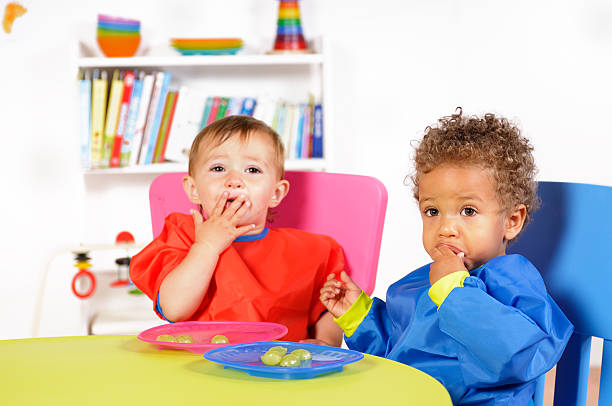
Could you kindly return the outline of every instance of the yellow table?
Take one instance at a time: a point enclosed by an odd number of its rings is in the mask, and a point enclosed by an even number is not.
[[[242,371],[226,369],[221,365],[205,360],[202,355],[180,350],[160,350],[154,345],[140,341],[134,336],[87,336],[81,337],[42,338],[0,341],[0,405],[166,405],[171,406],[202,405],[303,405],[314,406],[334,404],[340,406],[367,405],[375,406],[404,405],[451,405],[450,397],[442,385],[432,377],[409,366],[379,357],[366,355],[364,359],[344,367],[343,371],[304,380],[281,380],[253,377]]]

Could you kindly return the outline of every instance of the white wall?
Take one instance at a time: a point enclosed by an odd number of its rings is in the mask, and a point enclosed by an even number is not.
[[[425,127],[461,105],[468,114],[495,112],[516,120],[535,144],[541,179],[577,181],[612,185],[610,122],[607,118],[612,91],[612,5],[603,0],[577,2],[531,1],[427,1],[305,0],[300,3],[305,36],[328,36],[333,53],[333,129],[336,171],[372,175],[382,180],[389,190],[389,202],[375,295],[383,296],[389,284],[428,260],[420,244],[420,221],[409,188],[402,183],[410,170],[411,140],[419,138]],[[90,4],[76,0],[23,1],[29,12],[15,23],[12,35],[0,32],[0,133],[4,145],[0,168],[2,195],[0,202],[1,233],[0,250],[0,339],[30,337],[35,306],[44,269],[57,251],[82,243],[111,243],[117,231],[128,229],[142,242],[151,238],[146,187],[153,175],[128,175],[115,186],[116,178],[80,175],[78,168],[75,93],[74,41],[81,38],[93,46],[97,12],[141,19],[146,43],[162,43],[172,36],[240,36],[247,40],[274,36],[277,2],[272,0],[194,1],[108,1]]]

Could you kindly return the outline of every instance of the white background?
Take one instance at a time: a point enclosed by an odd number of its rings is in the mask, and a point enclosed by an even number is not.
[[[300,3],[305,37],[325,36],[331,43],[332,59],[334,171],[372,175],[384,181],[390,194],[375,294],[381,297],[391,283],[428,260],[420,242],[420,220],[409,188],[403,180],[410,171],[411,141],[420,138],[425,127],[462,105],[466,114],[498,113],[515,121],[533,142],[541,180],[564,180],[612,185],[610,122],[612,83],[612,4],[604,0],[566,1],[504,1],[304,0]],[[107,0],[103,2],[23,0],[28,12],[14,23],[12,35],[0,31],[0,136],[2,140],[0,167],[0,339],[30,337],[43,272],[56,253],[80,243],[112,243],[117,232],[126,228],[144,243],[151,238],[146,187],[154,175],[126,175],[116,188],[112,177],[83,177],[78,168],[78,134],[76,118],[75,44],[78,39],[94,46],[96,16],[100,13],[140,19],[144,44],[165,44],[170,36],[240,36],[248,42],[274,37],[278,4],[275,0],[189,1],[145,1]],[[65,276],[71,277],[75,268],[68,268]],[[49,300],[65,301],[61,294]],[[113,199],[96,198],[112,193]],[[92,210],[99,216],[83,215]],[[2,11],[7,0],[0,1]]]

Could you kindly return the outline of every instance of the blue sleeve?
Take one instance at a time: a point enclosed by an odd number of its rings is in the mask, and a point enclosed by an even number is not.
[[[162,311],[159,299],[159,294],[158,294],[156,302],[156,310],[164,319],[165,320],[171,323],[172,323],[171,321],[166,318]]]
[[[355,331],[350,337],[345,336],[345,342],[349,348],[355,350],[378,356],[385,356],[391,332],[391,325],[387,311],[385,302],[377,298],[373,298],[373,302],[367,315]]]
[[[523,257],[516,255],[495,258],[485,265],[483,270],[464,280],[464,287],[453,289],[441,306],[438,313],[440,330],[454,340],[464,380],[468,387],[486,387],[530,381],[552,368],[558,361],[573,330],[573,326],[548,294],[538,271]]]

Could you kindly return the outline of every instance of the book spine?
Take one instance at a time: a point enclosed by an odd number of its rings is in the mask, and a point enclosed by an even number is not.
[[[270,127],[278,133],[278,127],[280,116],[282,105],[282,103],[279,99],[275,104],[274,112],[272,120]]]
[[[309,108],[309,112],[308,135],[308,150],[306,154],[308,158],[313,158],[313,134],[314,116],[314,112],[315,98],[311,93],[309,96],[309,100],[308,104]]]
[[[236,97],[232,97],[234,98],[230,98],[230,100],[227,111],[226,116],[239,115],[242,107],[242,98]]]
[[[111,88],[109,96],[103,143],[103,151],[101,165],[103,167],[108,167],[110,163],[117,127],[118,120],[124,85],[119,70],[115,70],[111,82]]]
[[[160,100],[161,89],[164,77],[164,72],[156,72],[151,97],[149,108],[147,113],[138,161],[138,165],[144,165],[146,162],[146,158],[149,144],[154,123],[154,118],[156,114]]]
[[[154,151],[157,144],[157,138],[165,105],[166,98],[169,90],[169,84],[171,76],[168,72],[163,74],[163,79],[159,97],[159,102],[154,116],[154,120],[150,135],[147,151],[146,157],[145,164],[151,164],[153,160]]]
[[[216,120],[217,113],[219,108],[219,106],[221,99],[220,97],[213,97],[211,107],[207,121],[206,125],[210,124]]]
[[[204,128],[208,123],[208,119],[210,115],[211,110],[214,97],[207,97],[206,100],[202,116],[200,127],[200,129]]]
[[[120,166],[125,166],[129,165],[130,152],[132,148],[134,135],[136,127],[136,123],[138,116],[141,99],[142,95],[143,87],[144,72],[140,72],[138,78],[134,81],[128,114],[128,117],[126,127],[125,134],[121,148],[120,157]]]
[[[79,122],[80,126],[80,156],[81,168],[85,169],[89,169],[91,165],[91,110],[92,84],[89,72],[83,72],[83,78],[79,80],[79,92],[80,114],[80,118]]]
[[[159,163],[161,154],[162,146],[164,144],[167,133],[170,113],[173,108],[173,104],[177,93],[173,91],[169,91],[166,97],[164,105],[164,109],[157,138],[155,149],[153,154],[152,163]]]
[[[92,85],[92,111],[91,115],[92,119],[91,130],[92,134],[91,145],[91,164],[92,168],[98,168],[101,166],[104,129],[104,124],[106,113],[107,83],[107,73],[104,71],[98,71],[97,68],[94,72],[94,77]]]
[[[297,103],[294,107],[294,112],[293,121],[291,129],[291,137],[290,135],[291,145],[290,158],[293,159],[300,158],[301,138],[301,128],[303,120],[303,105],[297,105]]]
[[[197,132],[202,119],[202,114],[205,98],[196,102],[193,92],[186,86],[181,86],[176,97],[176,104],[172,122],[169,127],[168,139],[166,143],[166,149],[164,152],[164,160],[179,161],[184,158],[182,151],[187,146],[187,142],[183,142],[183,132],[191,132],[193,138]],[[192,129],[192,124],[189,120],[195,118],[198,127]],[[197,115],[190,116],[190,112],[197,112]],[[198,104],[202,108],[198,109]]]
[[[322,106],[318,103],[314,108],[313,134],[313,149],[312,158],[323,158],[323,117]]]
[[[220,97],[219,99],[219,103],[215,121],[225,117],[227,110],[229,102],[229,98],[225,97]]]
[[[158,163],[159,162],[165,162],[166,158],[165,157],[167,146],[171,133],[172,125],[175,117],[177,104],[178,104],[178,99],[181,93],[175,92],[173,101],[172,102],[167,125],[166,127],[165,136],[162,144]]]
[[[138,164],[141,150],[142,142],[146,125],[146,120],[148,116],[148,112],[150,108],[152,92],[155,78],[153,74],[147,74],[144,78],[140,104],[138,108],[138,114],[136,121],[132,143],[132,145],[128,152],[129,165],[133,166]]]
[[[309,136],[310,132],[310,128],[311,106],[308,104],[304,106],[304,114],[302,126],[301,131],[301,144],[300,158],[310,158],[310,138]]]
[[[282,137],[282,133],[284,129],[286,116],[287,114],[287,106],[285,102],[280,102],[278,108],[278,118],[276,126],[274,128],[277,133]]]
[[[291,133],[293,126],[294,115],[295,107],[293,104],[286,104],[286,112],[285,116],[284,125],[280,134],[282,142],[284,146],[287,156],[287,158],[292,159],[291,140]]]
[[[241,115],[245,115],[252,116],[256,105],[256,99],[249,97],[245,97],[243,101],[243,103],[241,111]]]
[[[135,76],[134,72],[130,71],[124,73],[123,84],[124,85],[116,132],[109,164],[110,167],[119,167],[121,159],[121,149],[123,145],[123,140],[125,135],[132,92],[134,84]]]

